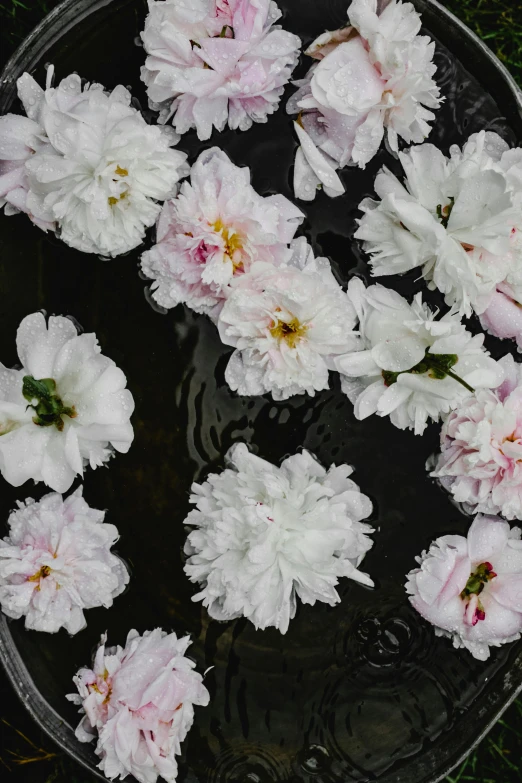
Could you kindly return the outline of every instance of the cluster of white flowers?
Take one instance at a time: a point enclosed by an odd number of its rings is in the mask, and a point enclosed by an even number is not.
[[[151,107],[160,111],[160,122],[165,123],[171,119],[177,131],[182,134],[194,127],[200,139],[208,139],[214,127],[222,132],[226,125],[233,129],[248,130],[254,122],[266,122],[269,115],[276,111],[283,92],[297,63],[301,42],[297,36],[285,31],[274,23],[282,16],[274,0],[148,0],[149,11],[142,37],[147,56],[141,75],[146,85]]]
[[[374,180],[378,200],[364,199],[357,231],[375,276],[400,274],[419,268],[430,289],[439,289],[451,309],[440,317],[417,295],[411,303],[392,289],[353,278],[344,292],[326,258],[316,258],[306,239],[295,234],[306,216],[283,195],[260,196],[251,185],[249,168],[238,167],[216,146],[202,152],[190,170],[184,153],[172,148],[193,127],[202,141],[227,127],[244,131],[275,112],[299,57],[300,39],[275,24],[282,14],[273,0],[151,0],[142,38],[147,56],[141,74],[160,125],[148,125],[122,85],[109,92],[72,74],[54,88],[52,65],[43,90],[27,72],[17,82],[26,116],[0,117],[0,205],[8,216],[23,211],[43,231],[54,231],[74,249],[113,257],[136,248],[156,222],[156,243],[140,257],[155,303],[168,310],[181,303],[213,319],[223,343],[234,348],[224,375],[231,390],[245,396],[270,394],[275,401],[329,389],[329,372],[337,371],[359,421],[375,413],[421,436],[429,423],[442,421],[441,450],[431,474],[475,517],[467,536],[442,536],[422,553],[405,586],[412,606],[442,634],[484,661],[490,649],[522,636],[522,532],[499,518],[522,519],[522,367],[508,357],[496,362],[484,348],[484,334],[471,335],[461,318],[477,314],[484,329],[501,338],[514,338],[522,351],[522,149],[512,149],[495,133],[482,131],[446,155],[425,141],[441,99],[435,80],[434,42],[420,34],[421,20],[411,3],[354,0],[348,9],[349,26],[320,35],[305,53],[316,60],[287,105],[300,143],[295,159],[294,190],[297,198],[312,201],[321,187],[332,198],[345,192],[338,171],[350,162],[363,168],[377,154],[384,136],[403,166],[404,183],[384,167]],[[0,473],[14,486],[41,481],[56,491],[37,502],[27,498],[8,519],[9,533],[0,543],[0,606],[32,630],[76,633],[85,626],[84,609],[111,605],[130,580],[125,564],[111,551],[119,532],[83,500],[81,487],[64,499],[76,476],[107,463],[114,451],[127,452],[133,440],[133,400],[124,375],[101,351],[94,334],[80,334],[71,318],[29,314],[20,325],[16,341],[22,369],[0,368]],[[285,459],[278,468],[238,443],[227,452],[227,469],[192,487],[184,572],[201,590],[194,596],[216,621],[247,617],[257,629],[275,628],[285,634],[301,603],[339,603],[337,586],[343,576],[372,588],[373,580],[358,568],[372,546],[371,501],[352,480],[349,465],[324,467],[307,450]],[[190,640],[158,630],[129,633],[125,647],[106,648],[104,635],[91,668],[81,669],[74,679],[79,693],[68,697],[85,713],[75,733],[81,742],[96,738],[99,767],[109,779],[131,775],[141,783],[177,780],[176,756],[194,718],[194,705],[206,705],[210,697],[186,652]],[[420,145],[399,153],[399,140]]]
[[[184,182],[178,196],[164,205],[158,224],[158,242],[142,256],[142,270],[153,280],[152,295],[160,305],[168,308],[183,302],[195,310],[209,315],[217,324],[222,341],[236,349],[226,370],[226,379],[232,389],[243,395],[271,394],[277,401],[305,392],[311,395],[328,387],[329,370],[334,370],[334,358],[356,348],[354,308],[334,277],[328,259],[315,258],[304,237],[292,240],[304,214],[281,194],[263,198],[251,186],[249,169],[235,166],[221,150],[213,148],[202,153],[192,168],[190,182]]]
[[[191,581],[201,584],[202,590],[192,600],[202,600],[211,617],[220,620],[230,620],[245,615],[261,630],[273,625],[284,634],[296,612],[297,600],[313,605],[318,600],[334,606],[340,599],[335,588],[340,577],[348,577],[371,588],[373,581],[357,568],[373,543],[368,536],[374,529],[361,521],[372,513],[372,503],[349,477],[353,470],[348,465],[332,466],[328,471],[306,450],[284,460],[279,468],[249,452],[245,444],[237,444],[226,454],[229,467],[220,474],[211,474],[205,484],[193,484],[191,500],[197,507],[188,514],[185,523],[196,528],[188,537],[185,550],[188,557],[185,570]]]
[[[440,104],[439,90],[433,78],[437,67],[433,64],[434,44],[428,37],[418,35],[422,21],[412,4],[391,0],[378,15],[377,0],[353,0],[348,9],[350,26],[320,35],[305,53],[320,62],[314,64],[304,79],[295,83],[299,89],[287,105],[288,114],[297,115],[295,126],[300,144],[295,161],[294,188],[297,197],[304,200],[313,200],[320,186],[331,198],[343,194],[344,186],[335,170],[351,162],[363,168],[374,157],[380,146],[386,129],[388,142],[392,150],[398,151],[398,136],[409,143],[422,141],[429,135],[433,112]]]
[[[188,172],[185,153],[170,148],[179,140],[173,130],[147,124],[140,113],[132,106],[130,92],[120,85],[108,94],[100,84],[83,85],[79,75],[73,74],[52,88],[53,66],[48,68],[45,91],[27,72],[18,80],[18,93],[27,117],[10,114],[0,117],[0,204],[8,215],[21,211],[26,213],[34,223],[45,230],[56,230],[63,241],[82,252],[114,256],[130,251],[143,241],[146,229],[154,224],[160,210],[160,202],[172,195],[180,178]]]

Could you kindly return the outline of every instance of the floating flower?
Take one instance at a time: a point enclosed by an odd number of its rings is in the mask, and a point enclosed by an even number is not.
[[[410,572],[406,586],[410,601],[416,610],[435,627],[435,635],[451,637],[455,648],[467,648],[475,658],[484,661],[490,656],[490,647],[497,647],[520,638],[522,630],[522,606],[520,592],[522,576],[522,549],[521,532],[519,528],[510,529],[509,524],[494,516],[478,515],[471,526],[467,538],[459,535],[449,535],[438,538],[417,560],[420,567]]]
[[[108,94],[99,84],[83,85],[76,73],[63,80],[56,89],[51,87],[53,68],[49,67],[44,91],[27,72],[18,81],[18,92],[28,118],[10,114],[0,118],[0,196],[0,206],[5,203],[7,214],[22,210],[41,228],[55,230],[67,244],[84,252],[115,256],[133,249],[142,242],[147,228],[153,225],[161,208],[159,202],[175,194],[177,181],[188,172],[185,153],[170,148],[179,140],[173,130],[149,125],[131,104],[131,94],[121,85]]]
[[[522,519],[522,365],[515,363],[512,357],[507,355],[498,362],[504,372],[504,382],[495,390],[481,389],[461,403],[458,409],[449,415],[441,431],[441,451],[432,476],[440,479],[442,484],[451,492],[456,501],[463,503],[475,513],[501,514],[508,519]]]
[[[488,308],[497,286],[504,282],[516,282],[516,272],[522,261],[522,243],[519,238],[522,227],[522,150],[509,150],[508,146],[497,134],[483,131],[469,138],[462,150],[455,146],[451,148],[449,159],[429,143],[398,154],[406,175],[404,186],[386,167],[381,170],[375,181],[375,188],[381,202],[366,198],[360,206],[364,214],[355,237],[363,240],[375,276],[402,273],[420,266],[430,288],[441,290],[449,305],[457,305],[461,313],[469,315],[474,311],[479,314]]]
[[[123,562],[109,550],[119,538],[117,527],[104,523],[105,512],[90,508],[83,498],[81,486],[65,500],[58,494],[47,494],[39,502],[27,498],[8,518],[9,535],[0,541],[0,602],[3,612],[14,619],[25,617],[25,625],[28,629],[53,633],[63,627],[71,634],[75,634],[86,626],[83,610],[101,606],[109,608],[128,583],[129,575]]]
[[[318,187],[323,187],[327,195],[334,197],[344,193],[344,187],[336,172],[351,161],[363,169],[379,150],[386,129],[389,146],[397,152],[399,135],[409,144],[422,142],[430,133],[430,123],[435,116],[431,110],[440,106],[439,90],[433,79],[436,69],[433,62],[434,44],[428,37],[418,35],[422,21],[411,3],[389,2],[381,13],[377,15],[377,0],[354,0],[348,8],[350,27],[322,34],[305,53],[317,60],[304,79],[295,83],[299,89],[287,105],[288,114],[298,115],[295,127],[300,143],[295,162],[294,187],[297,198],[314,200]]]
[[[98,766],[108,779],[124,778],[129,774],[141,783],[155,783],[159,776],[169,783],[174,783],[177,776],[177,762],[175,756],[181,753],[181,745],[194,721],[194,706],[207,706],[210,696],[203,683],[202,676],[194,671],[195,664],[184,655],[191,641],[188,636],[178,639],[175,633],[168,634],[158,628],[140,636],[135,629],[128,634],[125,648],[119,647],[105,648],[106,636],[103,636],[94,658],[93,669],[81,668],[74,678],[79,694],[71,694],[67,698],[80,706],[85,715],[75,731],[80,742],[89,742],[97,736],[96,754],[102,759]]]
[[[191,581],[201,584],[202,590],[192,600],[202,601],[213,619],[229,620],[245,615],[259,630],[273,626],[285,634],[295,613],[297,598],[312,606],[317,600],[334,606],[340,599],[335,588],[340,577],[348,577],[368,586],[373,586],[372,579],[357,569],[373,542],[368,536],[374,529],[361,521],[372,513],[372,503],[350,478],[353,469],[346,465],[332,466],[327,472],[307,450],[285,459],[279,468],[249,452],[245,444],[235,444],[225,457],[230,466],[220,474],[211,474],[203,485],[193,484],[191,502],[197,506],[186,518],[186,523],[196,528],[188,537],[185,549],[188,559],[184,569]]]
[[[360,279],[354,278],[349,282],[348,295],[359,316],[361,341],[358,350],[335,358],[335,364],[342,376],[342,388],[355,406],[355,417],[361,420],[375,413],[380,416],[389,416],[393,424],[401,429],[413,429],[418,436],[424,432],[429,418],[435,421],[458,406],[476,389],[497,387],[503,378],[502,370],[483,348],[484,334],[472,336],[461,323],[460,317],[453,310],[437,320],[435,315],[422,300],[422,294],[418,294],[411,305],[396,292],[377,284],[366,288]]]
[[[95,334],[79,334],[70,318],[51,316],[47,325],[43,313],[35,313],[23,319],[17,332],[17,347],[22,370],[10,370],[0,364],[0,472],[9,483],[17,487],[29,480],[42,481],[57,492],[65,492],[70,488],[76,475],[82,475],[86,463],[94,469],[106,463],[115,450],[126,454],[133,440],[133,430],[130,420],[134,407],[133,395],[126,388],[126,377],[112,360],[102,355]]]
[[[295,394],[307,393],[314,396],[315,392],[329,388],[329,370],[334,369],[334,357],[355,349],[358,340],[353,331],[356,320],[354,308],[334,277],[328,259],[315,257],[303,237],[292,243],[293,256],[289,263],[278,268],[271,264],[259,262],[253,265],[248,273],[237,278],[219,316],[218,327],[222,341],[236,349],[227,366],[225,377],[231,389],[244,396],[271,393],[275,400],[284,400]]]
[[[249,168],[235,166],[223,151],[215,147],[202,153],[192,168],[190,180],[183,183],[178,197],[165,203],[158,222],[157,243],[142,256],[142,269],[147,276],[154,279],[152,296],[162,307],[171,308],[182,302],[198,312],[206,313],[216,318],[229,292],[232,279],[247,272],[255,261],[264,261],[278,266],[292,256],[288,246],[304,217],[303,213],[282,195],[262,197],[251,186]]]
[[[301,42],[299,38],[273,24],[282,16],[278,6],[271,0],[171,0],[158,2],[148,0],[149,11],[142,36],[147,58],[140,75],[146,85],[151,108],[160,111],[160,122],[165,123],[171,119],[177,131],[182,134],[195,127],[200,139],[208,139],[214,127],[221,132],[227,124],[232,129],[248,130],[254,122],[266,122],[268,116],[276,111],[283,92],[297,63]]]

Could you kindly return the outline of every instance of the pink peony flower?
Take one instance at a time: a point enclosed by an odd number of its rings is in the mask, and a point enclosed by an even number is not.
[[[522,634],[522,553],[521,532],[519,528],[510,529],[509,524],[494,516],[478,515],[471,526],[467,538],[459,535],[448,535],[438,538],[417,560],[420,566],[409,573],[406,586],[410,602],[421,615],[435,626],[435,635],[451,637],[455,648],[467,648],[476,659],[485,660],[491,655],[488,648],[517,640]]]
[[[262,261],[278,266],[289,259],[291,255],[288,245],[304,217],[303,213],[282,195],[262,197],[251,186],[249,169],[235,166],[223,151],[215,147],[202,153],[192,168],[190,182],[184,182],[177,198],[165,203],[159,219],[156,245],[142,256],[142,268],[145,274],[156,281],[152,284],[153,298],[163,307],[172,308],[182,301],[197,312],[206,313],[216,318],[228,293],[233,278],[244,274],[254,262]]]
[[[498,285],[490,298],[487,308],[480,316],[480,321],[483,329],[495,336],[502,339],[516,339],[518,350],[522,352],[522,306],[520,294],[516,293],[513,287],[505,282]]]
[[[60,494],[47,494],[39,502],[27,498],[9,517],[9,535],[0,541],[0,601],[3,612],[15,619],[25,616],[25,628],[53,633],[63,627],[72,635],[86,626],[83,610],[100,606],[111,607],[114,599],[123,591],[129,580],[129,575],[123,562],[109,550],[120,537],[115,526],[104,523],[105,512],[90,508],[83,498],[81,487],[64,500]]]
[[[298,37],[273,24],[282,16],[277,4],[270,0],[149,0],[149,11],[142,36],[147,58],[140,75],[146,85],[151,107],[160,111],[160,123],[166,123],[171,119],[177,131],[182,134],[195,127],[200,139],[208,139],[214,127],[221,131],[227,124],[234,129],[247,130],[256,122],[266,122],[268,116],[276,111],[282,94],[298,59],[301,41]]]
[[[155,783],[159,775],[169,783],[174,783],[177,775],[177,763],[175,757],[181,753],[181,745],[194,721],[194,705],[205,706],[209,703],[209,694],[203,683],[202,676],[194,671],[195,664],[184,655],[191,641],[188,636],[178,639],[175,633],[168,634],[158,628],[140,636],[136,630],[129,631],[125,647],[105,648],[105,634],[96,653],[92,669],[82,667],[74,678],[79,694],[71,694],[66,698],[80,706],[85,715],[76,730],[76,737],[83,742],[89,742],[98,734],[96,753],[101,759],[99,767],[110,780],[130,774],[140,783]]]
[[[504,372],[504,383],[494,390],[481,389],[462,402],[457,410],[451,413],[444,424],[441,434],[441,452],[435,468],[431,475],[440,479],[442,484],[451,492],[456,501],[466,504],[471,510],[492,514],[501,514],[508,519],[522,519],[522,365],[516,363],[509,354],[498,362]]]
[[[429,135],[434,114],[430,109],[437,109],[440,104],[439,90],[433,79],[436,69],[433,63],[434,43],[427,37],[418,35],[422,21],[412,4],[393,0],[378,14],[376,0],[354,0],[348,9],[350,27],[322,34],[305,53],[317,60],[304,79],[295,83],[299,89],[287,105],[288,114],[298,115],[295,127],[300,143],[295,162],[294,187],[297,198],[313,201],[318,187],[323,187],[328,196],[334,197],[344,193],[344,186],[335,171],[352,161],[363,169],[378,151],[386,128],[388,141],[393,150],[397,152],[399,135],[409,144],[422,142]]]

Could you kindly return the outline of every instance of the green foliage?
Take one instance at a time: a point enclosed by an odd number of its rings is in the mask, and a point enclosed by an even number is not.
[[[512,705],[479,747],[451,776],[446,779],[446,783],[519,783],[522,779],[522,701],[518,700]]]
[[[519,0],[441,0],[446,7],[462,20],[484,40],[511,72],[522,87],[522,5]]]
[[[1,54],[0,61],[2,66],[7,58],[46,14],[57,4],[56,0],[0,0],[0,48]]]

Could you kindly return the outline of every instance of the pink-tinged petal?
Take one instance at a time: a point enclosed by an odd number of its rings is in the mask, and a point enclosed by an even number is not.
[[[518,346],[522,348],[522,307],[506,292],[500,289],[503,287],[497,287],[496,291],[492,294],[489,305],[486,309],[480,316],[480,320],[482,327],[495,336],[504,339],[516,339]]]
[[[332,165],[316,146],[310,137],[302,127],[296,122],[293,123],[304,155],[308,163],[324,188],[325,192],[331,197],[335,197],[343,194],[345,190],[344,186]]]
[[[492,582],[490,588],[491,594],[497,602],[509,609],[522,614],[522,573],[516,573],[514,574],[499,574]]]

